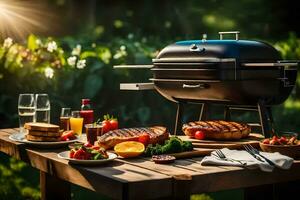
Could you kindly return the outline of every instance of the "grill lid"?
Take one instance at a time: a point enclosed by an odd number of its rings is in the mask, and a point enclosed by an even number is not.
[[[234,59],[238,62],[265,63],[276,62],[280,59],[280,55],[278,51],[270,45],[266,43],[257,41],[247,40],[238,40],[238,36],[236,36],[236,40],[222,40],[222,31],[220,35],[220,40],[208,40],[204,39],[200,40],[196,40],[180,41],[170,45],[161,50],[157,57],[153,61],[154,65],[159,65],[161,63],[194,63],[217,62],[221,62],[225,61],[229,59]],[[240,32],[228,32],[237,34]]]

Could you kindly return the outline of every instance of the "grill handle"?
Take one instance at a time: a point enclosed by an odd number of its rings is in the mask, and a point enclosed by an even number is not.
[[[220,40],[223,40],[223,35],[228,34],[235,34],[235,40],[239,40],[239,36],[240,32],[238,31],[227,31],[225,32],[219,32],[220,38]]]
[[[183,84],[182,87],[183,88],[200,89],[205,89],[209,86],[207,84],[203,84],[199,83],[201,84]]]

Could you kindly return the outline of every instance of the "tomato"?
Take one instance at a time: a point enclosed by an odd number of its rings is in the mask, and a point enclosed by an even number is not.
[[[275,135],[271,138],[270,139],[270,143],[268,143],[272,145],[276,145],[280,144],[279,141],[278,137]]]
[[[284,136],[280,136],[282,137],[278,140],[280,144],[284,144],[283,145],[288,143],[288,141]]]
[[[150,136],[147,134],[143,134],[139,136],[138,141],[139,142],[143,143],[146,147],[149,143],[150,141]]]
[[[69,155],[70,158],[74,158],[74,153],[75,155],[76,150],[72,149],[71,148]]]
[[[205,133],[202,131],[196,131],[194,137],[197,139],[201,140],[205,139]]]
[[[271,139],[267,138],[262,141],[264,145],[265,144],[270,144],[270,140]]]
[[[110,129],[113,130],[118,129],[118,123],[117,119],[112,119],[108,122],[110,122]]]
[[[84,150],[80,148],[80,149],[75,152],[73,158],[76,159],[84,160],[85,158],[85,151]]]
[[[103,128],[101,129],[103,129],[103,133],[105,133],[111,130],[111,126],[109,120],[106,120],[102,121]]]
[[[92,146],[91,148],[95,150],[99,150],[101,148],[98,146]]]
[[[77,138],[76,137],[74,134],[74,131],[72,130],[68,131],[64,131],[60,139],[62,140],[60,141],[67,141],[73,139]]]
[[[93,145],[88,142],[83,145],[86,147],[92,147]]]

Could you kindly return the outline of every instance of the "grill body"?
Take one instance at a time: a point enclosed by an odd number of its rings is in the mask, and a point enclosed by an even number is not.
[[[191,41],[182,41],[165,47],[153,61],[153,78],[150,79],[154,84],[157,91],[169,100],[177,102],[181,100],[190,101],[209,101],[230,104],[235,104],[256,105],[259,100],[263,101],[267,104],[271,105],[280,104],[288,97],[292,90],[296,80],[297,74],[297,68],[291,68],[291,66],[297,66],[298,62],[288,62],[280,60],[280,56],[276,49],[265,43],[256,41],[238,40],[193,40]]]

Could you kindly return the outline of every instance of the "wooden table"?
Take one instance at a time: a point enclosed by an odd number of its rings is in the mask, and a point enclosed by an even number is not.
[[[67,160],[57,158],[57,153],[65,149],[47,150],[35,149],[24,144],[12,141],[8,138],[10,134],[18,132],[18,129],[0,129],[0,151],[18,159],[26,162],[40,171],[40,179],[42,199],[70,199],[70,183],[72,183],[105,195],[114,199],[188,199],[190,194],[209,192],[240,188],[245,188],[245,199],[252,199],[258,195],[268,197],[267,199],[280,199],[287,196],[281,193],[276,188],[281,187],[285,188],[285,192],[289,190],[296,192],[298,191],[293,188],[296,184],[291,185],[291,181],[296,181],[300,180],[300,161],[295,161],[290,170],[284,170],[276,169],[271,173],[263,172],[259,170],[250,170],[238,167],[212,166],[200,166],[201,158],[176,160],[175,163],[168,165],[158,165],[145,158],[127,159],[125,160],[119,159],[102,166],[90,167],[86,167],[74,165],[69,165]]]

